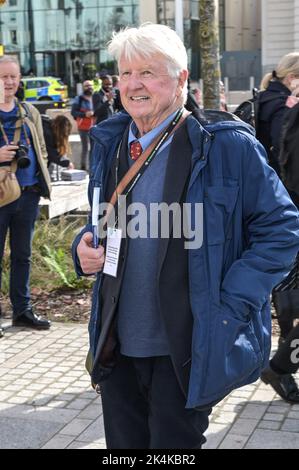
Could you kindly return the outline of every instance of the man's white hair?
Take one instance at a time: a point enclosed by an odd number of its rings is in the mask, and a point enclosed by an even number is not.
[[[174,78],[178,77],[181,70],[187,70],[188,59],[186,50],[184,45],[177,33],[167,26],[158,24],[145,23],[137,28],[127,28],[118,32],[114,32],[111,40],[108,44],[108,53],[112,56],[119,62],[120,58],[123,57],[127,60],[132,61],[136,57],[143,57],[148,58],[155,54],[159,54],[165,57],[168,70],[170,75]]]

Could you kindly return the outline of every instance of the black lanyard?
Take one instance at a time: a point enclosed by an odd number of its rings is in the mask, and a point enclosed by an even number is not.
[[[180,108],[171,122],[164,132],[152,151],[144,162],[139,171],[135,176],[128,186],[123,194],[125,198],[129,195],[136,185],[141,177],[154,159],[162,146],[178,123],[181,118],[185,108]],[[116,159],[116,191],[118,184],[118,173],[120,157],[120,152],[122,141],[121,141],[118,147]]]
[[[31,143],[26,128],[24,118],[22,114],[20,105],[17,101],[18,111],[17,119],[14,137],[15,140],[16,132],[19,129],[23,130],[24,133],[27,146],[30,147]],[[4,140],[6,145],[9,145],[10,143],[1,120],[0,121],[0,131]],[[15,145],[18,145],[18,142],[14,142]],[[20,126],[18,127],[17,125],[20,121]]]

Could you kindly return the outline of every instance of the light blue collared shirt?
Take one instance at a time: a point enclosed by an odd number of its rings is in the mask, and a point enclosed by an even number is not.
[[[169,116],[159,125],[138,139],[136,136],[138,135],[138,130],[136,125],[134,121],[131,123],[129,131],[128,142],[128,151],[129,153],[130,144],[134,141],[138,140],[142,147],[143,151],[147,150],[146,149],[161,132],[163,129],[167,128],[175,116],[177,112],[177,110]],[[171,142],[173,138],[172,134],[161,147],[158,152],[159,153],[167,147]]]

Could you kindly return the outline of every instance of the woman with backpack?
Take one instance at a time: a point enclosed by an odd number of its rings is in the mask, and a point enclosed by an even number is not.
[[[294,102],[288,98],[299,90],[299,52],[292,52],[282,57],[275,70],[265,75],[262,80],[260,87],[262,91],[259,97],[258,119],[257,128],[257,138],[264,146],[267,151],[270,166],[280,175],[279,156],[282,128],[286,112]]]
[[[273,73],[267,73],[262,80],[259,100],[257,130],[257,137],[267,150],[270,165],[282,178],[281,165],[285,159],[284,152],[285,147],[284,143],[286,134],[288,117],[291,113],[291,109],[298,104],[299,82],[299,52],[294,52],[283,56]],[[299,325],[294,327],[293,318],[297,307],[294,302],[296,292],[299,288],[299,255],[297,257],[294,267],[287,277],[275,287],[272,293],[272,299],[276,310],[278,322],[280,329],[279,348],[271,360],[268,368],[263,371],[261,377],[266,384],[270,384],[275,391],[285,400],[291,403],[299,403],[299,388],[292,375],[298,371],[299,365]],[[294,191],[289,191],[290,195],[297,207],[299,199]]]

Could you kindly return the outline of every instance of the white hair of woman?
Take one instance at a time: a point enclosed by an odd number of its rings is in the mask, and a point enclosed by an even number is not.
[[[187,69],[188,59],[186,49],[182,41],[175,31],[167,26],[158,24],[145,23],[136,28],[127,28],[118,32],[114,32],[111,40],[108,44],[108,53],[116,59],[118,63],[122,57],[131,62],[137,57],[141,57],[148,58],[158,54],[165,58],[167,68],[169,73],[172,78],[178,78],[181,71]],[[183,93],[187,97],[187,81]]]

